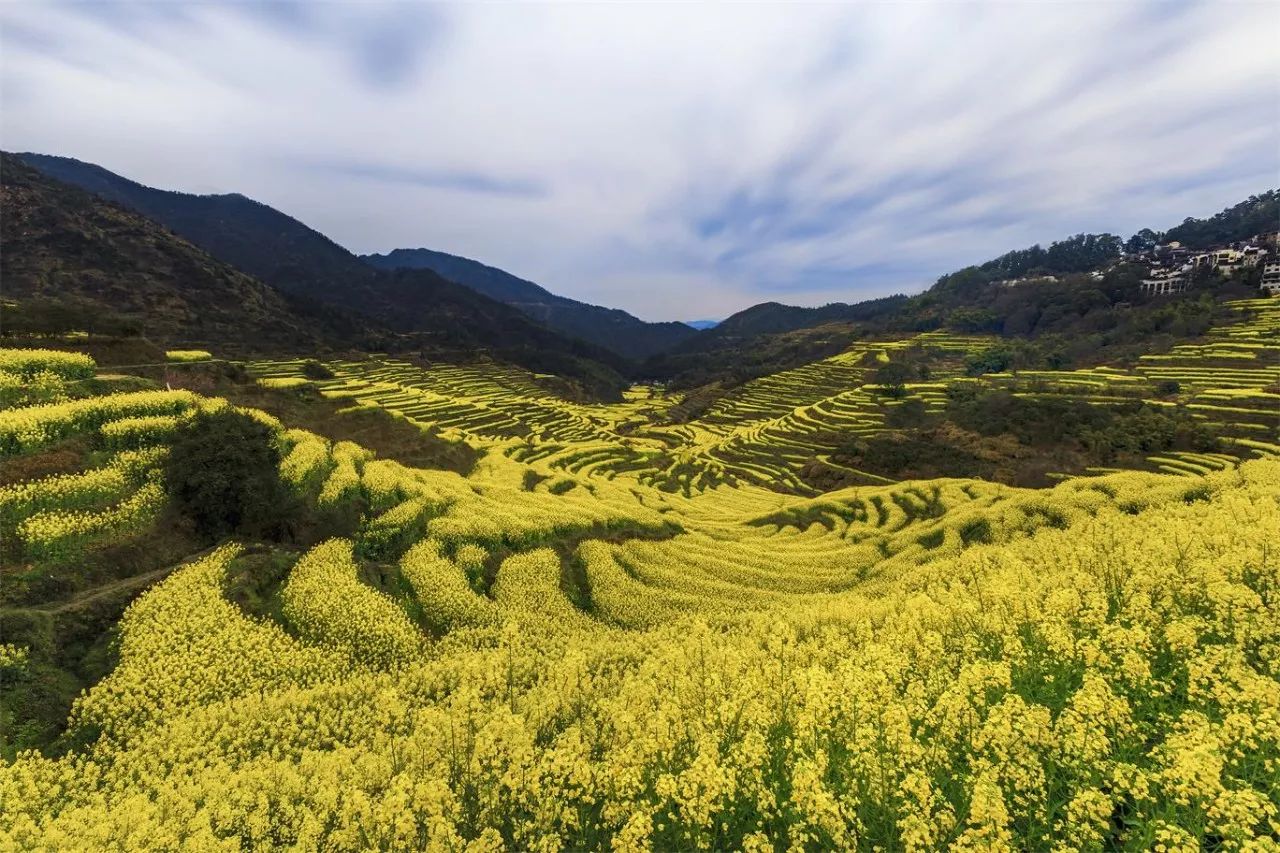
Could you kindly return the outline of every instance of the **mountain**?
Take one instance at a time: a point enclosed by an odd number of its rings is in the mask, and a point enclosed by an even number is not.
[[[910,300],[904,296],[891,296],[855,304],[833,303],[815,308],[790,306],[775,302],[761,303],[734,314],[676,347],[650,358],[644,365],[646,375],[670,379],[672,387],[687,389],[708,385],[728,388],[762,375],[788,369],[841,352],[872,328],[890,321]]]
[[[595,395],[613,396],[625,384],[619,372],[627,368],[625,360],[610,351],[549,329],[512,307],[445,278],[430,269],[378,270],[320,233],[284,213],[239,194],[197,195],[150,188],[95,165],[69,158],[27,153],[15,156],[49,176],[131,209],[161,224],[218,259],[286,293],[334,306],[364,317],[410,339],[429,358],[462,360],[484,354],[540,372],[555,373],[583,383]]]
[[[669,349],[692,337],[695,330],[688,325],[676,322],[654,323],[645,322],[624,311],[592,305],[556,295],[537,284],[474,260],[424,248],[412,249],[396,249],[388,253],[361,256],[364,261],[379,269],[428,269],[490,297],[513,306],[550,328],[608,349],[633,360],[640,360]]]
[[[701,320],[685,321],[684,324],[696,330],[705,330],[714,328],[722,321],[716,320],[705,319]]]
[[[703,348],[713,345],[713,341],[789,332],[835,322],[865,322],[884,318],[892,315],[908,302],[908,296],[895,295],[851,304],[833,303],[813,308],[792,306],[774,302],[761,303],[734,314],[722,321],[695,342],[698,347]]]
[[[358,307],[376,277],[355,255],[295,219],[240,194],[196,195],[150,188],[96,165],[65,157],[26,153],[16,156],[50,176],[131,208],[162,224],[219,258],[285,292],[302,293],[329,303]]]
[[[1280,190],[1273,189],[1252,197],[1205,219],[1187,218],[1181,224],[1170,229],[1163,236],[1165,241],[1178,241],[1188,248],[1203,249],[1247,239],[1256,235],[1280,230]]]
[[[1127,242],[1113,234],[1077,234],[1049,244],[1021,249],[941,276],[928,290],[910,297],[894,296],[853,304],[835,303],[813,309],[768,302],[750,307],[645,363],[646,374],[668,379],[675,388],[704,388],[698,394],[704,399],[751,378],[838,351],[843,342],[941,329],[964,334],[998,335],[1011,340],[994,344],[987,362],[1027,369],[1053,369],[1110,360],[1122,361],[1193,338],[1230,312],[1222,306],[1230,300],[1257,296],[1262,266],[1240,266],[1219,275],[1207,266],[1197,269],[1186,292],[1161,297],[1143,291],[1142,282],[1158,259],[1155,243],[1177,239],[1187,247],[1209,248],[1274,232],[1280,224],[1280,191],[1263,192],[1206,219],[1189,218],[1163,234],[1145,228]]]
[[[0,155],[0,218],[5,222],[0,244],[0,274],[7,302],[5,332],[45,332],[45,323],[103,333],[142,332],[157,342],[231,344],[254,350],[350,346],[371,332],[365,326],[278,291],[223,262],[143,216],[76,187],[53,180],[10,155]]]

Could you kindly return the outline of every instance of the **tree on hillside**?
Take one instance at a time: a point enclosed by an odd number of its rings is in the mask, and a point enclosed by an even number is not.
[[[280,453],[276,446],[274,433],[268,426],[231,408],[198,415],[183,425],[171,446],[165,466],[166,485],[179,510],[192,521],[201,534],[213,540],[235,533],[261,535],[274,533],[282,522],[291,503],[287,489],[279,478]]]
[[[904,396],[906,391],[905,387],[906,383],[915,377],[915,371],[906,363],[899,361],[891,361],[876,370],[873,377],[875,382],[883,388],[885,394],[891,397],[898,398]]]
[[[1162,236],[1148,228],[1143,228],[1129,238],[1125,245],[1125,250],[1132,254],[1137,254],[1149,251],[1162,241]]]
[[[1280,226],[1280,191],[1271,190],[1241,202],[1206,219],[1186,218],[1182,224],[1169,230],[1165,236],[1168,241],[1179,241],[1185,246],[1195,249],[1207,248],[1246,239],[1260,233],[1276,231]]]

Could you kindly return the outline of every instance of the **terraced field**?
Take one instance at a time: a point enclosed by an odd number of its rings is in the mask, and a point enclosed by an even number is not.
[[[948,379],[959,375],[964,354],[990,340],[929,333],[907,340],[861,345],[831,358],[752,381],[727,395],[696,421],[679,424],[662,424],[662,414],[679,401],[656,387],[636,386],[622,405],[572,405],[537,386],[532,376],[511,368],[434,366],[426,369],[404,362],[376,360],[327,364],[335,378],[314,383],[327,395],[349,399],[359,405],[376,405],[419,424],[484,447],[495,447],[517,461],[564,473],[589,473],[608,478],[626,473],[643,484],[690,492],[741,481],[807,493],[813,492],[795,477],[797,467],[830,449],[829,436],[839,433],[873,433],[881,428],[886,410],[908,399],[922,399],[930,408],[940,405]],[[908,385],[904,398],[888,398],[870,380],[870,374],[895,352],[924,347],[940,358],[941,369],[931,381]],[[282,387],[305,382],[302,360],[253,363],[249,369],[266,384]]]
[[[1171,457],[1152,457],[1150,461],[1160,471],[1195,475],[1218,469],[1236,460],[1280,453],[1280,301],[1263,299],[1229,303],[1245,316],[1240,323],[1211,329],[1205,343],[1177,345],[1169,353],[1144,355],[1132,369],[1103,368],[1069,371],[1024,371],[1017,374],[989,374],[984,380],[1000,383],[1021,394],[1066,396],[1101,403],[1143,399],[1158,405],[1175,405],[1166,398],[1153,398],[1160,383],[1177,383],[1177,402],[1227,440],[1228,454],[1181,454]]]
[[[858,344],[837,356],[757,379],[730,392],[693,422],[664,424],[662,414],[680,401],[659,387],[637,386],[622,405],[594,406],[570,404],[538,386],[534,377],[507,367],[478,368],[438,365],[426,369],[404,362],[378,360],[329,364],[336,378],[316,383],[326,395],[351,399],[354,404],[379,406],[419,424],[485,448],[493,448],[544,473],[583,474],[605,478],[627,475],[642,484],[691,494],[720,484],[751,483],[802,495],[818,494],[797,473],[815,460],[827,463],[837,441],[884,432],[886,413],[908,401],[920,400],[929,412],[943,407],[948,386],[963,381],[964,356],[991,345],[995,339],[933,332],[902,340]],[[1243,321],[1212,330],[1203,344],[1177,346],[1167,354],[1145,356],[1131,368],[1108,367],[1063,371],[1041,370],[986,374],[981,383],[1008,388],[1020,396],[1056,396],[1103,404],[1145,400],[1155,405],[1180,405],[1229,441],[1225,453],[1152,456],[1151,470],[1197,474],[1277,451],[1280,398],[1280,304],[1266,299],[1233,302]],[[907,383],[902,397],[888,395],[871,380],[875,369],[906,352],[929,352],[932,368],[929,380]],[[254,363],[250,369],[266,383],[287,384],[305,382],[300,361]],[[1158,392],[1169,381],[1178,383],[1176,403]],[[867,485],[884,481],[874,475],[852,472]]]
[[[156,389],[115,393],[87,358],[42,351],[0,351],[0,381],[53,396],[0,409],[0,459],[35,471],[44,454],[80,452],[79,470],[7,480],[0,497],[8,579],[54,576],[151,536],[174,518],[165,465],[194,424],[237,411],[264,432],[279,455],[279,480],[313,527],[331,518],[335,532],[309,544],[216,542],[189,554],[124,612],[114,669],[75,701],[60,750],[19,752],[0,766],[0,845],[7,848],[640,849],[1270,849],[1280,823],[1280,568],[1280,459],[1275,461],[1280,301],[1240,304],[1246,321],[1131,367],[987,376],[1021,394],[1061,394],[1100,402],[1148,397],[1186,406],[1231,439],[1230,452],[1155,457],[1147,470],[1074,477],[1043,491],[961,479],[862,484],[814,496],[794,472],[829,449],[830,433],[883,430],[887,411],[912,397],[936,408],[982,339],[936,335],[858,346],[833,358],[745,384],[691,423],[663,422],[677,397],[639,386],[619,405],[581,405],[554,396],[534,375],[503,367],[424,366],[384,359],[325,364],[332,378],[310,381],[303,360],[249,364],[261,383],[283,389],[308,383],[352,406],[372,406],[485,451],[470,474],[414,468],[193,392]],[[893,398],[868,380],[875,367],[923,347],[935,351],[933,375]],[[48,665],[37,629],[0,646],[0,671],[18,685]],[[1162,381],[1178,381],[1177,402],[1155,394]]]

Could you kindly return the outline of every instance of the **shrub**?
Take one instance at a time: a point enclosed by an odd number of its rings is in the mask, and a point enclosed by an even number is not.
[[[914,377],[914,371],[907,365],[901,362],[888,362],[875,371],[873,379],[876,384],[880,385],[885,395],[894,398],[900,398],[906,394],[905,384]]]
[[[263,423],[231,408],[201,414],[184,422],[177,432],[165,465],[166,486],[178,509],[192,520],[200,533],[213,539],[237,532],[256,534],[272,533],[282,524],[290,501],[279,474],[280,456],[273,429]]]
[[[907,399],[900,404],[889,410],[885,419],[887,425],[894,428],[918,428],[929,422],[929,414],[925,403],[919,399]]]
[[[316,360],[307,360],[302,367],[302,373],[307,379],[316,380],[324,380],[334,378],[335,374],[328,367]]]

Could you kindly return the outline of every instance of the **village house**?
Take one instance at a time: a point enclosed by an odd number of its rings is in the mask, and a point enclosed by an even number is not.
[[[1153,268],[1146,279],[1142,280],[1140,287],[1143,292],[1155,296],[1169,295],[1185,291],[1189,283],[1190,264],[1179,268]]]
[[[1280,295],[1280,262],[1269,262],[1264,267],[1262,280],[1260,286],[1260,290],[1272,296]]]
[[[1266,249],[1255,245],[1248,245],[1241,250],[1241,262],[1244,266],[1251,267],[1258,265],[1268,253]]]
[[[1166,295],[1185,291],[1189,285],[1192,272],[1202,269],[1211,269],[1224,276],[1241,269],[1264,265],[1264,270],[1269,270],[1280,266],[1266,261],[1274,257],[1275,251],[1266,247],[1275,245],[1275,234],[1266,233],[1241,241],[1199,252],[1192,252],[1184,248],[1176,241],[1154,247],[1147,255],[1147,261],[1150,265],[1150,274],[1142,283],[1142,291],[1154,295]],[[1275,276],[1268,277],[1264,274],[1262,289],[1270,293],[1280,292]]]

